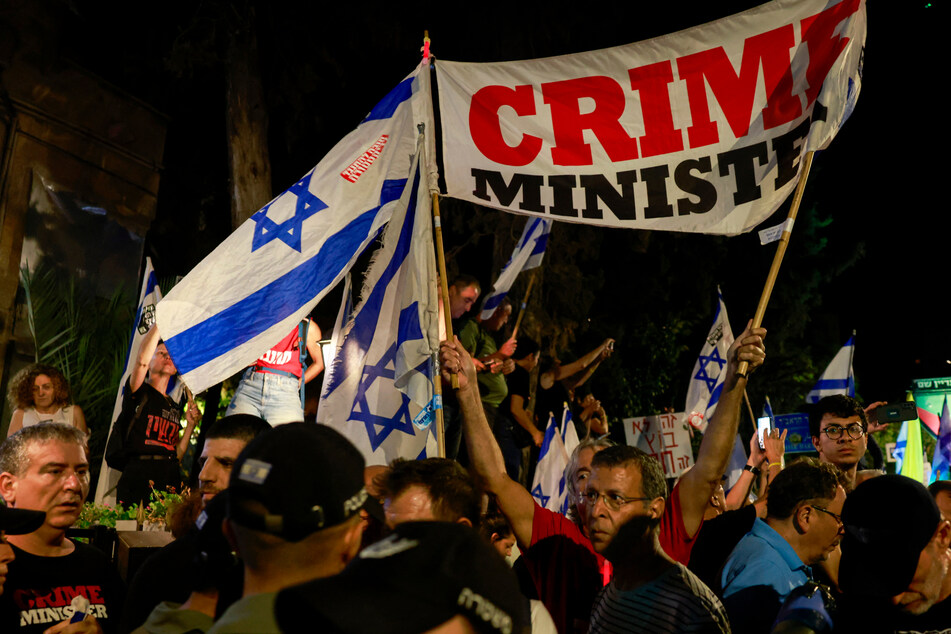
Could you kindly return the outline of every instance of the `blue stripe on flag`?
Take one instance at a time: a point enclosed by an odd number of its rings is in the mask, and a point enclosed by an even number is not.
[[[532,254],[533,256],[541,254],[546,250],[549,233],[545,232],[537,238]]]
[[[408,100],[412,95],[412,89],[413,77],[409,77],[399,84],[372,109],[363,122],[374,120],[379,120],[391,118],[399,106],[399,105]]]
[[[716,385],[709,399],[707,407],[707,411],[718,403],[724,384],[724,382],[720,380]]]
[[[482,308],[483,311],[492,310],[494,311],[502,301],[507,295],[508,294],[501,294],[493,295],[487,298]]]
[[[414,302],[400,311],[397,340],[398,346],[404,342],[412,340],[422,339],[423,335],[419,320],[419,309],[418,302]]]
[[[516,248],[517,251],[522,249],[527,243],[529,239],[533,239],[535,236],[536,229],[543,220],[538,217],[531,218],[529,229],[523,232],[522,238]]]
[[[816,391],[836,389],[842,389],[851,387],[851,379],[821,379],[815,385],[812,391]]]
[[[380,310],[387,288],[409,253],[416,216],[415,213],[408,212],[400,234],[398,243],[390,261],[364,303],[358,310],[351,329],[341,347],[334,362],[334,370],[331,375],[331,382],[327,385],[325,393],[329,396],[345,379],[344,372],[338,370],[341,363],[352,355],[345,352],[354,346],[358,347],[365,356],[378,326]],[[408,209],[415,210],[417,191],[419,180],[419,169],[414,177]]]
[[[204,321],[172,337],[165,342],[177,364],[180,373],[187,373],[221,356],[236,347],[256,337],[278,322],[291,315],[333,281],[349,262],[353,254],[366,237],[380,208],[384,205],[399,198],[406,183],[405,179],[387,180],[382,188],[380,206],[365,212],[328,239],[318,253],[286,274]],[[175,354],[179,350],[187,353]]]

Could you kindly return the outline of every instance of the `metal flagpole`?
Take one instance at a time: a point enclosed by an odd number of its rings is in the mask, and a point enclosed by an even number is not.
[[[752,328],[757,328],[761,326],[767,305],[785,253],[810,170],[814,152],[809,150],[803,159],[799,179],[792,202],[774,258],[752,322]],[[749,365],[748,361],[741,361],[737,371],[737,375],[743,377],[747,376]]]

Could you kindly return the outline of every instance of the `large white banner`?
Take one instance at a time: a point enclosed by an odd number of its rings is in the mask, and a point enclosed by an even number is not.
[[[536,60],[483,64],[439,61],[437,70],[448,196],[518,213],[548,216],[563,221],[633,228],[711,233],[732,235],[749,230],[776,210],[795,186],[804,152],[826,147],[850,113],[859,92],[866,27],[865,0],[777,0],[740,14],[648,41],[602,50]]]

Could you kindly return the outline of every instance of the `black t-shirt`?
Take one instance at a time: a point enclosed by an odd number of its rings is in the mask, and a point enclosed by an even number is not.
[[[143,562],[130,582],[122,616],[122,632],[131,631],[143,625],[151,612],[160,602],[184,603],[192,592],[198,589],[195,584],[198,580],[195,575],[196,561],[200,548],[197,528],[192,528],[189,532],[165,546]],[[217,611],[219,615],[232,603],[241,597],[244,576],[242,566],[236,562],[234,573],[219,588]]]
[[[543,431],[547,426],[550,413],[554,415],[557,424],[560,426],[565,404],[572,400],[568,391],[560,380],[555,380],[551,388],[545,389],[539,381],[536,393],[536,404],[534,409],[536,417],[537,425]]]
[[[11,545],[16,559],[8,564],[8,573],[0,601],[0,633],[39,633],[73,616],[72,598],[80,595],[89,600],[92,614],[107,634],[118,631],[121,606],[121,582],[115,569],[107,557],[97,549],[82,543],[75,543],[75,550],[68,555],[60,557],[44,557],[33,555]]]
[[[511,411],[511,399],[513,395],[521,396],[524,400],[522,407],[527,408],[530,392],[530,373],[520,366],[516,364],[514,371],[505,377],[508,387],[508,394],[499,407],[500,419],[510,426],[516,442],[519,447],[525,447],[533,444],[531,436],[516,420]],[[496,421],[496,430],[500,423]]]
[[[742,537],[751,530],[756,518],[756,508],[751,504],[736,510],[728,511],[713,519],[704,521],[691,551],[688,568],[709,587],[717,591],[720,586],[720,572],[726,560]]]
[[[171,399],[154,388],[148,382],[144,382],[134,394],[129,388],[124,391],[122,413],[117,421],[117,431],[127,432],[125,447],[130,456],[143,455],[167,455],[175,457],[181,429],[180,423],[182,415],[182,408]]]
[[[511,396],[516,395],[521,396],[524,400],[522,406],[526,409],[530,395],[530,373],[516,363],[515,370],[505,377],[508,387],[508,394],[499,406],[499,411],[514,419],[511,415]]]

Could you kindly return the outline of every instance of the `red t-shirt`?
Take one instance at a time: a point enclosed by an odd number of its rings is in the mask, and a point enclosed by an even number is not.
[[[590,541],[583,533],[579,527],[562,515],[536,505],[533,520],[532,540],[529,548],[522,553],[522,561],[530,575],[538,597],[549,611],[559,632],[564,634],[587,631],[593,602],[600,589],[611,579],[611,564],[594,551]]]
[[[282,373],[289,373],[301,379],[302,373],[302,366],[300,360],[300,348],[302,344],[300,340],[299,327],[295,326],[291,332],[276,345],[261,355],[255,364],[255,368],[261,371],[275,373],[270,371],[278,370]]]
[[[679,497],[679,481],[674,487],[667,499],[664,512],[661,519],[659,539],[661,546],[668,556],[685,566],[688,564],[696,536],[690,537],[687,533],[684,525]]]

